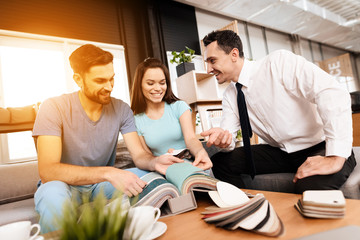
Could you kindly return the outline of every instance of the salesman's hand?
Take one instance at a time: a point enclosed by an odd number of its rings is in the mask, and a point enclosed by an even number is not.
[[[341,170],[343,166],[346,159],[342,157],[334,156],[326,156],[328,157],[320,156],[315,156],[311,157],[308,157],[306,161],[299,167],[295,176],[293,180],[294,184],[298,179],[300,179],[315,175],[327,175],[335,173]]]
[[[155,171],[156,171],[164,175],[165,175],[167,168],[171,165],[175,163],[178,163],[183,162],[185,161],[174,156],[169,154],[165,154],[157,157],[153,160],[154,162],[153,161]]]
[[[221,128],[212,128],[208,130],[201,133],[200,135],[204,137],[209,136],[209,138],[206,145],[209,147],[213,145],[214,145],[221,148],[227,148],[231,143],[232,139],[232,135],[228,130],[224,130]]]
[[[108,180],[114,187],[130,197],[135,196],[142,192],[144,187],[147,183],[142,180],[135,174],[129,171],[119,169],[115,168],[111,168],[107,177]]]
[[[201,149],[196,155],[194,160],[193,165],[194,166],[198,167],[204,170],[210,169],[213,165],[205,149]]]

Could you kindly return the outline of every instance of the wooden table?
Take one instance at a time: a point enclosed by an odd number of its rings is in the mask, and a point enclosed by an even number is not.
[[[272,204],[281,220],[283,221],[285,228],[285,233],[281,236],[277,238],[268,237],[240,229],[233,231],[226,230],[207,223],[201,219],[201,212],[208,206],[213,205],[212,200],[205,195],[198,197],[198,208],[192,211],[174,216],[165,217],[158,220],[167,224],[167,230],[162,236],[158,238],[160,240],[169,239],[173,240],[178,239],[184,240],[201,239],[207,240],[218,239],[224,239],[228,240],[235,239],[292,239],[344,226],[349,225],[360,225],[360,200],[346,199],[346,213],[344,218],[340,219],[314,219],[302,217],[294,207],[294,205],[300,197],[300,195],[294,194],[270,192],[265,191],[245,190],[253,194],[262,192],[267,200]]]

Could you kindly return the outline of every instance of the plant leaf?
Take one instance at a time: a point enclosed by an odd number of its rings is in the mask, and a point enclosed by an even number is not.
[[[112,198],[110,199],[111,205],[108,204],[109,201],[104,194],[102,190],[95,198],[93,202],[90,202],[90,196],[84,193],[81,199],[83,204],[80,207],[79,197],[74,197],[74,200],[64,205],[63,217],[59,220],[61,228],[61,235],[60,239],[89,240],[93,239],[96,240],[100,239],[105,240],[111,240],[122,239],[123,234],[127,217],[127,209],[122,206],[122,193],[114,193]]]

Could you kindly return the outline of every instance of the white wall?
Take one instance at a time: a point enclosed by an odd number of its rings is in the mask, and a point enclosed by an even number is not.
[[[306,39],[304,39],[300,38],[300,45],[302,53],[302,56],[308,60],[308,61],[312,61],[312,53],[309,45],[309,41]]]
[[[250,58],[250,53],[249,46],[250,48],[246,35],[245,28],[245,24],[241,22],[238,22],[238,27],[239,35],[242,41],[243,45],[243,50],[245,58]]]
[[[258,60],[267,55],[264,38],[263,35],[262,30],[261,28],[256,26],[248,25],[248,29],[250,42],[252,53],[252,59],[254,60]]]
[[[321,52],[319,44],[315,42],[311,42],[312,51],[314,59],[314,63],[320,61],[324,60],[321,55]]]
[[[269,52],[273,52],[273,51],[281,49],[285,49],[291,51],[292,51],[292,48],[289,36],[286,34],[285,34],[270,30],[267,29],[266,31],[267,45],[268,43]]]

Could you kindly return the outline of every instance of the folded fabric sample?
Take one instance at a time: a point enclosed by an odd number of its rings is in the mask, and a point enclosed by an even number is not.
[[[304,192],[302,196],[295,205],[295,207],[302,215],[306,217],[317,218],[343,218],[345,215],[345,206],[346,202],[342,191],[338,190],[309,190]]]
[[[251,199],[245,202],[235,205],[227,207],[220,207],[212,206],[205,209],[206,211],[203,212],[203,219],[208,223],[213,223],[218,227],[222,227],[230,230],[234,230],[238,228],[255,232],[264,235],[268,236],[277,237],[284,233],[284,226],[271,204],[265,198],[263,194],[257,194]]]

